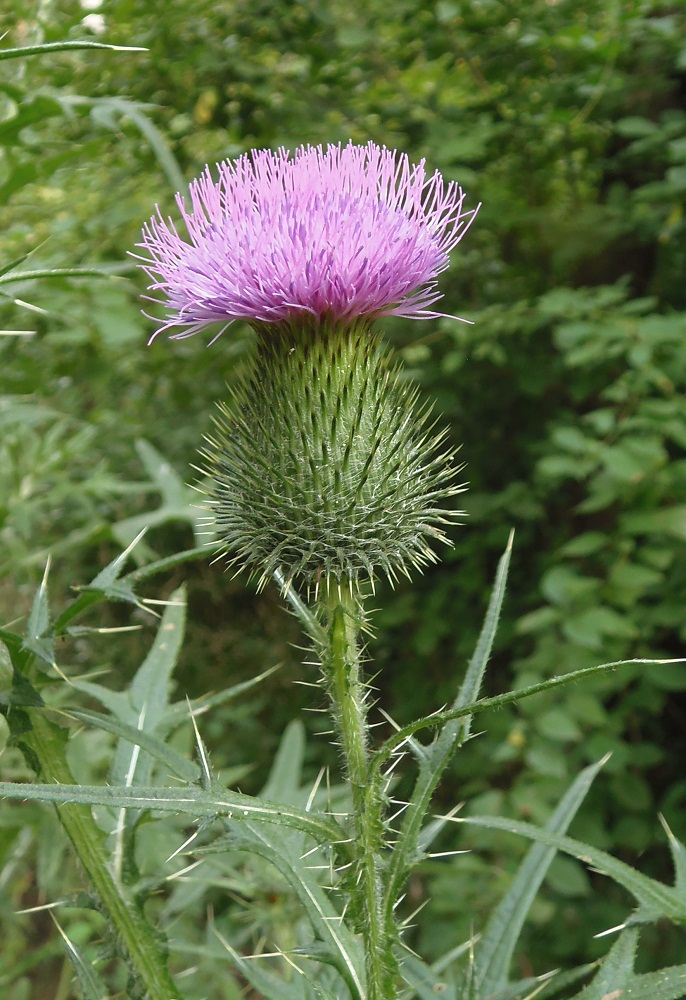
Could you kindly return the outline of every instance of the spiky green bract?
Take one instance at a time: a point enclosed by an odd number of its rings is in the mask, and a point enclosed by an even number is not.
[[[445,499],[460,491],[450,451],[444,451],[444,433],[434,432],[428,408],[418,405],[416,389],[404,382],[390,355],[366,322],[346,324],[307,323],[258,326],[258,345],[253,367],[234,387],[229,405],[222,404],[204,454],[210,481],[206,495],[221,548],[235,567],[246,570],[263,586],[278,570],[287,589],[294,580],[316,590],[321,580],[356,587],[384,573],[391,581],[436,559],[429,541],[446,539],[441,526],[459,516],[444,507]]]

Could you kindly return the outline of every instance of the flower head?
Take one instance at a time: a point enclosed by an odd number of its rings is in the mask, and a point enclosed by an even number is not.
[[[479,207],[463,212],[464,193],[455,182],[445,183],[439,172],[427,177],[424,161],[412,166],[407,156],[370,143],[363,145],[301,147],[292,154],[285,149],[256,151],[218,165],[219,179],[214,181],[209,168],[189,186],[189,204],[180,193],[176,199],[188,236],[180,235],[175,223],[158,212],[144,228],[141,246],[149,256],[140,258],[151,281],[152,298],[166,306],[167,316],[157,332],[177,326],[177,337],[187,337],[214,323],[241,320],[258,325],[290,322],[309,317],[344,322],[390,314],[406,317],[431,318],[441,315],[429,309],[441,296],[435,279],[448,265],[448,257],[473,220]]]

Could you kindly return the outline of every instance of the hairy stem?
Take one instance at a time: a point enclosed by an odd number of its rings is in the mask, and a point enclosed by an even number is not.
[[[168,972],[164,951],[154,930],[147,920],[140,907],[130,896],[125,886],[116,883],[109,867],[103,834],[94,821],[90,806],[78,804],[56,805],[59,819],[73,846],[80,863],[87,875],[103,912],[109,919],[116,933],[120,950],[127,962],[131,975],[135,977],[140,994],[148,1000],[183,1000]],[[45,717],[42,710],[29,711],[32,726],[30,731],[22,736],[22,741],[44,781],[57,784],[75,784],[74,778],[65,757],[63,733]]]
[[[383,801],[380,778],[374,774],[370,765],[365,687],[362,675],[358,637],[363,614],[360,600],[338,587],[331,587],[325,599],[327,630],[327,642],[322,652],[322,659],[353,802],[354,843],[353,850],[355,861],[352,885],[353,902],[360,919],[360,927],[364,943],[367,984],[367,1000],[392,1000],[396,996],[392,950],[393,932],[384,920],[381,852],[383,847]]]

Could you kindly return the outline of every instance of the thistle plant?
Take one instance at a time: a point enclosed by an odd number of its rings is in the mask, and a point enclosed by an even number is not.
[[[686,924],[686,848],[667,831],[676,873],[674,886],[661,885],[601,851],[565,835],[603,761],[590,766],[575,779],[545,828],[491,817],[469,817],[471,824],[516,832],[534,841],[509,889],[482,931],[431,967],[406,946],[398,910],[409,874],[458,812],[430,816],[432,796],[450,759],[469,737],[475,714],[621,666],[625,661],[586,668],[493,698],[478,697],[505,593],[512,541],[500,561],[479,640],[452,704],[377,741],[371,734],[372,689],[365,677],[369,598],[381,577],[393,582],[433,561],[459,518],[454,498],[462,489],[454,452],[374,327],[385,314],[425,320],[437,317],[438,277],[475,217],[458,185],[399,154],[370,145],[255,152],[206,171],[177,202],[184,229],[158,213],[143,230],[140,261],[150,280],[150,298],[165,311],[156,331],[183,338],[207,331],[214,342],[237,319],[254,328],[254,355],[216,414],[202,454],[202,488],[215,551],[233,571],[244,572],[262,588],[274,581],[309,637],[334,725],[346,785],[335,808],[317,784],[303,796],[298,780],[271,779],[260,797],[229,791],[216,777],[196,726],[198,763],[187,761],[165,741],[181,712],[164,699],[183,629],[183,594],[172,595],[154,646],[122,702],[90,680],[71,683],[112,710],[110,715],[60,704],[60,716],[104,729],[118,738],[111,780],[107,786],[79,786],[70,778],[61,735],[41,694],[58,671],[55,640],[74,631],[76,620],[98,601],[112,599],[143,607],[138,585],[160,571],[208,553],[205,546],[124,573],[133,543],[54,620],[49,613],[46,574],[24,636],[0,629],[11,659],[11,676],[1,693],[14,736],[44,781],[33,785],[0,784],[1,795],[54,802],[129,972],[129,997],[180,1000],[182,993],[167,971],[165,947],[145,916],[146,884],[136,879],[130,851],[142,814],[181,815],[197,825],[167,862],[188,854],[200,861],[227,851],[246,851],[272,865],[302,904],[312,935],[276,955],[286,958],[291,975],[278,975],[220,939],[237,970],[266,1000],[427,1000],[514,1000],[544,990],[591,1000],[628,995],[634,1000],[683,998],[686,966],[640,975],[633,971],[639,924],[660,919]],[[510,980],[510,964],[526,914],[557,850],[582,859],[629,891],[637,903],[600,971],[577,991],[593,970],[572,970],[548,984],[548,977]],[[393,801],[394,770],[407,753],[417,769],[414,788],[405,802]],[[103,982],[70,945],[86,998],[106,996]],[[112,810],[110,854],[88,807],[95,803]],[[287,734],[279,758],[298,757],[297,738]],[[193,714],[210,706],[209,697],[190,707]]]
[[[275,577],[286,594],[294,587],[312,596],[315,627],[311,631],[337,731],[353,805],[350,834],[353,860],[346,881],[354,922],[364,941],[367,989],[370,1000],[394,996],[396,932],[392,915],[383,913],[382,851],[389,780],[371,776],[367,719],[369,690],[362,675],[360,633],[365,626],[364,598],[381,574],[393,580],[437,558],[430,542],[447,540],[442,527],[458,516],[446,501],[460,489],[451,451],[395,365],[372,325],[378,317],[389,314],[427,319],[439,295],[435,281],[478,210],[465,210],[463,190],[398,154],[370,145],[300,149],[293,155],[263,151],[221,165],[216,183],[208,171],[190,187],[190,205],[177,198],[189,239],[181,238],[175,224],[158,216],[145,228],[142,247],[150,256],[143,265],[168,312],[159,330],[182,326],[179,336],[190,336],[215,321],[224,326],[243,318],[255,328],[257,345],[253,363],[222,408],[204,453],[207,473],[207,503],[220,548],[232,566],[246,570],[262,586]]]

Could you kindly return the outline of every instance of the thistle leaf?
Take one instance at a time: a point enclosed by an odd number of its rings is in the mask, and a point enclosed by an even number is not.
[[[0,49],[0,60],[16,58],[22,58],[33,55],[42,55],[52,52],[70,50],[97,49],[124,52],[143,52],[148,50],[140,47],[115,45],[92,41],[69,40],[65,41],[52,42],[7,49]]]
[[[60,710],[63,714],[80,722],[113,734],[132,746],[138,746],[167,769],[181,779],[193,783],[200,779],[200,770],[197,765],[171,748],[161,740],[141,730],[118,719],[95,711],[73,706],[69,706]]]
[[[197,495],[177,474],[164,456],[147,441],[140,440],[136,442],[136,450],[155,488],[161,496],[161,502],[156,509],[119,521],[112,526],[112,532],[116,540],[122,545],[126,547],[143,532],[154,526],[171,521],[178,521],[190,524],[194,534],[194,541],[198,543],[202,533],[198,526]],[[137,558],[142,562],[147,553],[138,551]]]
[[[168,698],[171,688],[171,677],[183,642],[186,604],[184,588],[178,588],[169,597],[151,649],[134,677],[127,694],[128,707],[125,714],[120,715],[121,720],[147,734],[164,738],[167,727],[163,726],[168,707]],[[141,753],[126,740],[120,740],[116,750],[111,773],[111,784],[146,785],[151,783],[153,758],[146,753]]]
[[[409,871],[420,855],[419,846],[422,835],[422,826],[434,792],[441,777],[460,741],[468,735],[471,717],[467,715],[461,718],[448,721],[420,759],[419,774],[402,823],[390,864],[384,905],[387,913],[392,911]],[[495,635],[504,597],[513,539],[511,535],[506,549],[500,561],[481,633],[460,690],[452,707],[456,710],[473,703],[477,697]],[[434,822],[430,827],[430,834],[421,841],[423,851],[442,828],[442,822]]]
[[[293,801],[293,796],[301,788],[301,776],[305,747],[305,734],[303,724],[298,720],[293,720],[287,727],[281,739],[277,753],[272,764],[267,782],[261,790],[261,796],[270,801],[288,802]]]
[[[686,922],[686,900],[673,888],[651,879],[603,851],[568,837],[549,832],[526,822],[496,817],[463,817],[456,821],[489,829],[496,829],[519,834],[537,842],[577,858],[622,886],[641,904],[641,917],[646,921],[666,917],[676,922]]]
[[[682,1000],[686,994],[686,963],[678,966],[667,967],[655,972],[635,976],[629,981],[622,996],[621,1000]]]
[[[638,940],[638,931],[633,929],[623,931],[603,961],[596,975],[591,983],[575,996],[574,1000],[606,1000],[610,996],[619,1000],[620,996],[624,1000],[626,988],[633,977],[633,970]]]
[[[287,837],[279,837],[248,821],[235,824],[229,834],[198,853],[217,853],[228,849],[241,850],[261,856],[272,863],[295,892],[308,916],[314,932],[327,949],[327,963],[333,964],[347,985],[353,1000],[364,1000],[365,994],[363,967],[364,963],[359,941],[350,932],[328,896],[292,848],[292,844]]]
[[[539,843],[532,846],[523,860],[507,893],[490,917],[485,929],[475,946],[474,977],[480,993],[485,996],[494,995],[508,984],[508,974],[515,946],[530,907],[556,854],[556,849]],[[566,793],[544,829],[551,834],[565,833],[605,760],[583,769]]]
[[[675,881],[674,888],[682,897],[686,898],[686,846],[676,838],[663,817],[659,817],[667,836],[675,873]]]
[[[228,941],[221,937],[221,942],[234,965],[245,979],[267,1000],[305,1000],[306,996],[302,976],[290,981],[266,968],[258,956],[248,959],[235,950]]]
[[[40,587],[35,595],[28,621],[26,634],[23,643],[24,648],[35,656],[39,663],[48,667],[50,671],[57,670],[56,665],[53,636],[50,631],[49,610],[47,585],[50,565],[48,560]]]
[[[91,963],[87,958],[68,937],[53,915],[54,922],[63,940],[67,952],[76,972],[82,991],[83,1000],[108,1000],[109,992]]]
[[[346,834],[339,825],[332,820],[316,816],[290,806],[268,802],[259,798],[225,790],[207,792],[195,786],[187,786],[182,788],[140,787],[135,788],[79,785],[25,784],[0,781],[0,798],[65,803],[83,803],[114,808],[147,809],[162,813],[182,814],[201,819],[231,818],[241,822],[253,819],[298,830],[314,839],[317,843],[326,845],[346,841]]]

